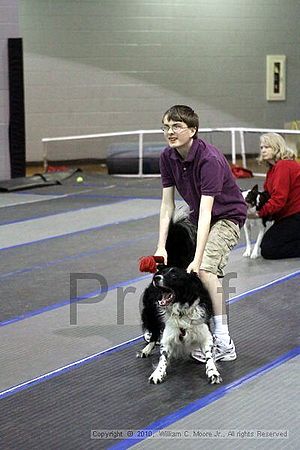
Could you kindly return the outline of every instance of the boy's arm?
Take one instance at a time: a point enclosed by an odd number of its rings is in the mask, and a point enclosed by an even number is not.
[[[170,222],[175,208],[175,204],[174,197],[175,190],[174,186],[163,188],[161,206],[160,211],[159,234],[158,245],[155,254],[159,256],[163,256],[165,264],[167,263],[167,253],[165,248],[168,232]]]

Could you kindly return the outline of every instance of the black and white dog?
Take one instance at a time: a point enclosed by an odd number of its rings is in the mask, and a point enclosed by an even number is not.
[[[148,357],[159,340],[160,342],[160,356],[158,366],[150,376],[149,381],[154,384],[162,382],[167,374],[167,369],[170,359],[190,354],[195,349],[201,348],[206,358],[206,374],[211,384],[219,384],[222,380],[214,361],[212,353],[213,345],[213,339],[208,324],[212,311],[212,306],[209,294],[196,274],[192,273],[188,274],[185,270],[194,257],[196,242],[196,228],[185,217],[170,223],[166,248],[168,255],[168,266],[160,265],[156,274],[154,274],[152,282],[146,289],[143,296],[142,323],[143,329],[150,331],[150,341],[137,356],[142,357]]]
[[[267,220],[272,220],[271,218],[265,219],[251,219],[247,218],[244,227],[245,236],[246,240],[246,248],[243,254],[244,257],[249,257],[252,259],[256,259],[260,254],[260,245],[263,237],[266,230],[266,224]],[[242,192],[243,195],[248,207],[248,211],[256,212],[260,210],[270,197],[266,191],[260,192],[257,184],[252,189]],[[257,239],[252,250],[251,242],[251,230],[254,222],[259,226]]]

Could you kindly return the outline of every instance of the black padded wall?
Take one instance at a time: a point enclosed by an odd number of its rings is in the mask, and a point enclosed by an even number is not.
[[[24,96],[23,58],[23,51],[22,38],[8,38],[8,63],[9,85],[9,145],[11,169],[11,177],[13,178],[25,176],[26,169],[25,144],[25,119]]]

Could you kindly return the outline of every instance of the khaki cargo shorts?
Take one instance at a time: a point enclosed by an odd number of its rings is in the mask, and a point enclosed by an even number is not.
[[[211,227],[205,248],[202,263],[199,268],[222,277],[225,275],[224,270],[225,266],[227,265],[230,252],[237,243],[240,237],[240,230],[238,225],[231,221],[226,219],[222,219],[218,221]]]

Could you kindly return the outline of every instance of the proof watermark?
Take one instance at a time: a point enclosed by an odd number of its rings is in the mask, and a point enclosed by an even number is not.
[[[232,440],[245,440],[249,439],[254,440],[262,440],[279,439],[284,440],[289,439],[289,430],[285,429],[211,429],[207,430],[199,429],[174,429],[152,430],[151,429],[139,430],[127,429],[129,430],[109,429],[95,429],[91,431],[91,439],[113,440],[136,439],[146,439],[150,438],[157,439],[174,439],[219,440],[231,439]]]
[[[107,297],[108,293],[113,296],[116,304],[116,309],[115,324],[120,325],[125,325],[125,314],[126,298],[130,295],[136,295],[138,290],[136,286],[129,285],[125,287],[123,285],[110,290],[107,279],[102,274],[89,272],[81,272],[79,273],[70,273],[70,325],[78,325],[78,305],[83,306],[87,306],[101,302]],[[236,293],[236,287],[231,284],[233,279],[237,278],[237,272],[229,272],[220,281],[220,285],[217,289],[217,293],[222,294],[225,306],[231,294]],[[98,288],[96,291],[92,292],[81,293],[83,289],[80,287],[81,283],[85,283],[89,281],[97,282]],[[140,313],[142,309],[142,305],[143,291],[138,297],[138,306]],[[228,304],[226,310],[223,314],[229,316]]]
[[[78,303],[83,304],[88,304],[97,303],[103,300],[106,296],[108,289],[108,284],[106,279],[103,275],[95,273],[70,273],[70,325],[77,325],[77,307]],[[78,284],[79,280],[96,280],[99,284],[100,290],[95,294],[90,296],[86,295],[79,295],[78,290]]]

